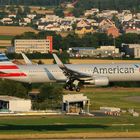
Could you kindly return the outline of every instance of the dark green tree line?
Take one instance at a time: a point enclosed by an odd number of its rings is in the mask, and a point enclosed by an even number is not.
[[[25,98],[29,97],[27,95],[28,91],[27,90],[21,83],[15,82],[8,80],[0,80],[0,95],[6,95],[18,97]]]

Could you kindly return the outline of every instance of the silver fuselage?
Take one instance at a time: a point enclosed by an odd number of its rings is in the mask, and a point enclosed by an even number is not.
[[[66,67],[75,71],[79,71],[78,72],[90,75],[94,78],[95,77],[107,77],[109,80],[109,82],[122,81],[140,81],[140,64],[135,64],[131,63],[133,64],[66,64]],[[22,77],[7,77],[4,79],[9,79],[22,82],[35,83],[54,82],[65,82],[67,79],[63,72],[58,66],[57,64],[51,64],[47,65],[18,65],[18,67],[22,73],[23,72],[28,76]]]

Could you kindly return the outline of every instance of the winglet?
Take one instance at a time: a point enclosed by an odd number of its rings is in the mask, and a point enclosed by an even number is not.
[[[32,63],[24,53],[21,53],[24,60],[26,64],[27,64],[31,65]]]
[[[54,54],[52,54],[56,62],[59,66],[60,67],[64,67],[64,65],[60,59],[59,59],[57,55],[53,53]]]

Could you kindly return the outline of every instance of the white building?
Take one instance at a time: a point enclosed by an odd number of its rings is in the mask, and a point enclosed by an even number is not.
[[[31,23],[31,19],[29,18],[23,18],[24,22],[29,23]]]
[[[34,19],[36,16],[36,14],[27,14],[27,17],[31,19]]]
[[[126,54],[124,55],[131,57],[129,56],[136,58],[140,58],[140,44],[122,44],[123,50],[123,52]]]
[[[43,53],[47,53],[53,50],[51,50],[52,48],[52,42],[48,39],[16,39],[14,43],[15,47],[15,53],[19,53],[23,52],[28,53],[38,52]]]
[[[94,14],[99,12],[99,10],[100,9],[94,8],[90,10],[85,10],[87,11],[83,14],[86,16],[94,15]]]
[[[31,111],[31,105],[32,107],[31,100],[29,99],[25,99],[9,96],[0,96],[0,110],[1,112],[5,111],[12,112],[26,112]]]
[[[84,94],[69,94],[67,95],[63,95],[63,98],[62,111],[65,111],[67,113],[82,113],[83,111],[89,113],[89,109],[90,101],[87,97],[87,96],[82,95]]]
[[[105,52],[111,51],[112,53],[117,54],[119,53],[119,49],[114,46],[99,46],[101,47],[97,49],[102,50]]]
[[[4,24],[13,24],[13,20],[10,18],[4,18],[0,20],[2,21],[1,22]]]
[[[9,14],[8,17],[11,18],[16,18],[16,14]]]

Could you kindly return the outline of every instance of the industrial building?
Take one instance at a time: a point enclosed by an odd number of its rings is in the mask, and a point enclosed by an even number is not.
[[[129,57],[140,58],[140,44],[122,44],[122,51],[126,57]]]
[[[31,105],[32,107],[31,100],[29,99],[25,99],[9,96],[0,96],[0,112],[26,112],[31,111]]]
[[[63,95],[63,99],[62,110],[63,111],[67,113],[81,113],[85,112],[89,113],[89,109],[90,101],[87,97],[87,96],[82,95],[84,94],[69,94],[67,95]]]
[[[99,46],[101,47],[96,49],[93,47],[84,47],[86,48],[81,47],[77,47],[69,48],[68,53],[69,53],[71,57],[94,57],[96,58],[103,57],[101,58],[106,57],[110,57],[108,56],[116,57],[120,57],[119,49],[114,46]]]
[[[45,39],[16,39],[14,43],[15,49],[15,53],[19,53],[23,52],[28,53],[33,53],[37,52],[42,53],[47,53],[52,52],[52,36],[47,36],[47,38]]]

